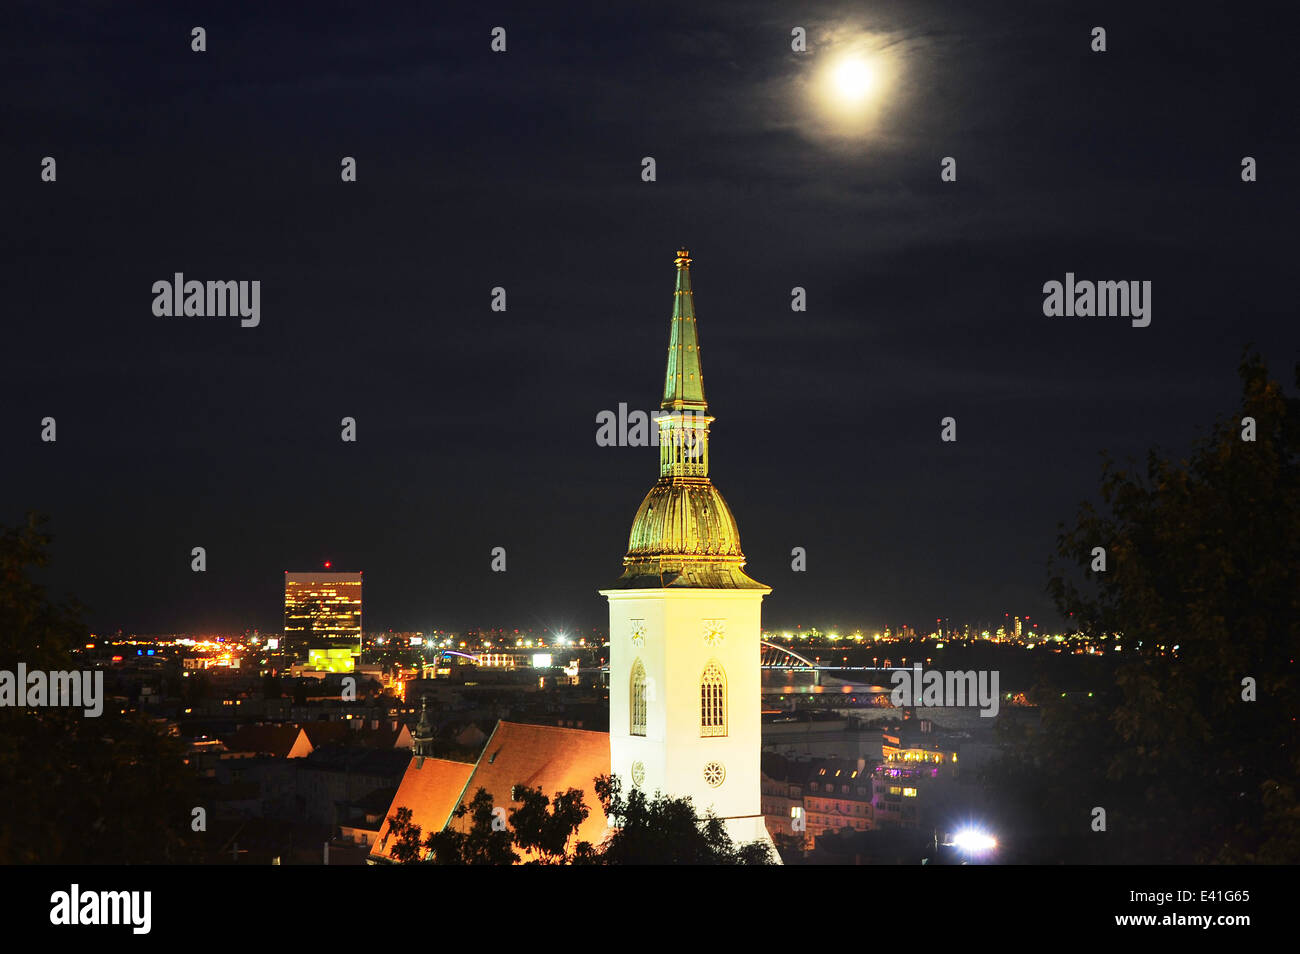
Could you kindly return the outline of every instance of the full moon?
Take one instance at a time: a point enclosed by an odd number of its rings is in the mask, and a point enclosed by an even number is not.
[[[821,55],[811,62],[812,69],[802,84],[815,111],[808,128],[822,141],[860,144],[878,135],[892,112],[897,111],[905,49],[900,42],[883,35],[842,30],[826,39]]]
[[[837,95],[849,104],[859,102],[869,94],[875,84],[875,72],[867,62],[858,58],[847,58],[834,67],[833,80]]]

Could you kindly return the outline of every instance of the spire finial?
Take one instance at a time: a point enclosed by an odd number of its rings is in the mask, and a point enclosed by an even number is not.
[[[688,249],[679,246],[675,259],[677,270],[665,388],[661,408],[665,410],[688,410],[703,412],[708,408],[704,395],[690,271],[691,256]]]

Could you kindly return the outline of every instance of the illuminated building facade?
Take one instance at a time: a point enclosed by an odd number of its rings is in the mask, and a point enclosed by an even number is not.
[[[690,797],[700,813],[712,808],[737,842],[770,841],[762,814],[760,772],[761,746],[760,628],[761,600],[771,589],[746,575],[736,521],[709,476],[708,440],[711,421],[704,395],[688,251],[676,253],[676,284],[665,385],[659,416],[660,477],[645,497],[634,519],[622,577],[604,591],[610,610],[610,766],[626,788]]]
[[[362,626],[362,573],[316,572],[294,573],[285,571],[284,646],[312,669],[329,672],[353,672],[361,650]]]
[[[889,763],[917,763],[948,767],[948,774],[955,777],[957,773],[958,761],[955,740],[935,731],[934,723],[928,719],[908,719],[901,723],[883,728],[882,735],[882,758]]]
[[[830,758],[824,759],[788,758],[769,752],[763,755],[763,808],[768,829],[775,836],[779,834],[803,840],[805,849],[815,849],[821,836],[828,832],[865,831],[873,828],[873,785],[872,770],[865,758],[853,759]]]
[[[853,761],[832,759],[817,763],[807,782],[804,802],[807,848],[815,847],[817,838],[826,832],[837,832],[845,829],[864,831],[873,828],[873,779],[864,759]]]
[[[874,828],[923,828],[934,820],[950,794],[959,772],[957,740],[938,732],[930,719],[908,719],[899,725],[882,731],[882,754],[885,761],[874,768],[872,775],[872,814]]]
[[[890,762],[875,767],[872,776],[872,803],[873,827],[877,829],[902,828],[913,829],[918,827],[918,810],[919,798],[939,776],[939,768],[919,766]]]

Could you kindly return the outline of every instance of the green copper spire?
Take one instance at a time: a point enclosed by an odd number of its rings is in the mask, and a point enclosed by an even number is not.
[[[688,250],[679,249],[676,256],[677,277],[665,387],[661,413],[655,416],[659,439],[660,477],[643,500],[632,525],[623,573],[612,589],[770,589],[744,574],[745,558],[740,546],[739,531],[731,511],[709,478],[709,427],[715,419],[707,414],[689,269],[691,261]]]
[[[689,250],[678,249],[675,260],[677,273],[664,394],[661,406],[663,410],[682,410],[703,411],[707,409],[707,403],[704,395],[698,337],[691,284]]]

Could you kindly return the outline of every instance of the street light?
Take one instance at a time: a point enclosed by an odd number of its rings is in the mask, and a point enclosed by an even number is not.
[[[953,835],[951,845],[968,855],[978,855],[993,851],[997,846],[997,840],[987,833],[973,828],[961,829]]]

